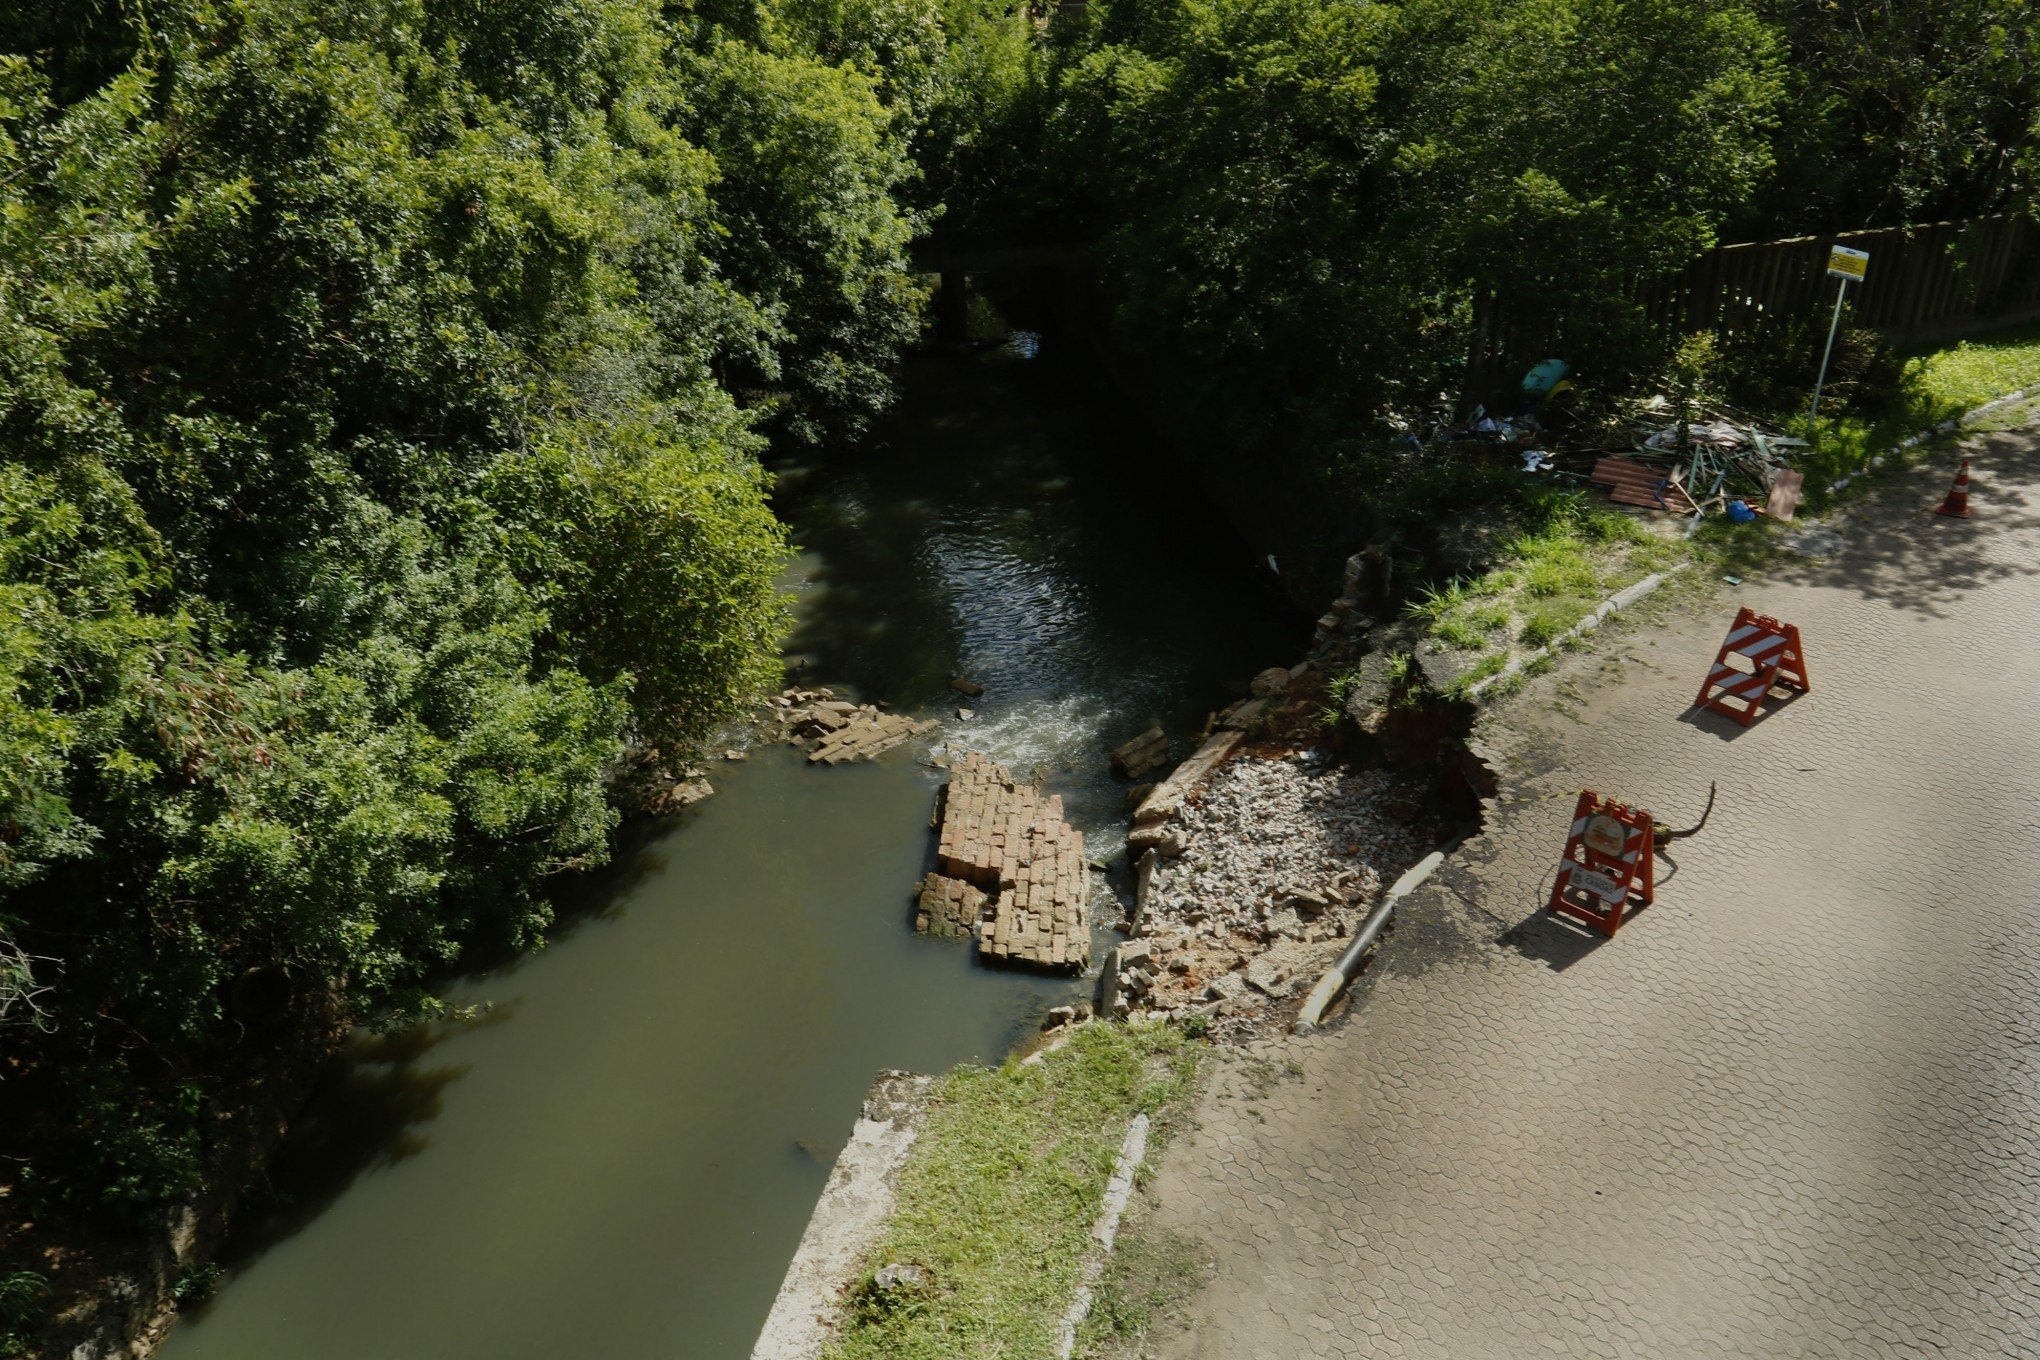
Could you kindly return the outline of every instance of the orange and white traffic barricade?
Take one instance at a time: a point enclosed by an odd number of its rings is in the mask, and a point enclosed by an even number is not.
[[[1795,626],[1758,613],[1746,606],[1740,608],[1701,688],[1694,706],[1723,712],[1748,728],[1775,688],[1782,686],[1802,692],[1810,690],[1799,632]]]
[[[1613,938],[1631,906],[1648,906],[1654,899],[1654,823],[1650,814],[1583,789],[1580,795],[1548,905],[1550,912],[1577,918]]]
[[[1942,504],[1933,512],[1940,516],[1969,518],[1971,513],[1968,503],[1969,475],[1969,460],[1964,459],[1961,463],[1957,476]]]

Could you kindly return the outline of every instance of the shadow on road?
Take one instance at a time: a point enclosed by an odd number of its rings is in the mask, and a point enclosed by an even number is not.
[[[1901,475],[1846,517],[1846,545],[1836,554],[1780,571],[1781,577],[1817,586],[1848,590],[1902,609],[1940,617],[1943,605],[1987,585],[2040,570],[2032,560],[2008,560],[2001,550],[2005,533],[2040,534],[2040,517],[2029,494],[2018,486],[2040,481],[2040,441],[2029,431],[1992,433],[1973,440],[1965,449],[1972,463],[1971,520],[1934,515],[1959,462],[1953,452],[1939,456],[1928,470]],[[2000,551],[1993,557],[1989,543],[2000,539]]]
[[[1530,959],[1543,963],[1556,972],[1562,972],[1609,942],[1610,938],[1593,929],[1541,908],[1532,915],[1516,924],[1498,938],[1498,943]],[[1631,909],[1623,924],[1628,924],[1649,908],[1639,906]]]
[[[1804,692],[1781,687],[1773,690],[1763,702],[1755,721],[1748,727],[1717,709],[1690,707],[1680,716],[1679,721],[1729,742],[1762,726],[1784,709],[1803,697]]]

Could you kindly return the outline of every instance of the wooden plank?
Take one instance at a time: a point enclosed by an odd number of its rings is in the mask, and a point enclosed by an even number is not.
[[[1766,513],[1780,522],[1790,522],[1800,501],[1804,475],[1801,471],[1781,470],[1776,474],[1766,505]]]

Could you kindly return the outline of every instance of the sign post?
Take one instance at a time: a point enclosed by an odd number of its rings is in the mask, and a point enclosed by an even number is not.
[[[1868,253],[1835,244],[1831,249],[1827,270],[1828,276],[1839,278],[1837,301],[1813,394],[1809,417],[1809,434],[1816,434],[1815,426],[1820,398],[1848,288],[1851,281],[1861,282],[1866,276]]]

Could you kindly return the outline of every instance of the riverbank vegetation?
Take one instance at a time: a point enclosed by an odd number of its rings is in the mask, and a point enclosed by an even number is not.
[[[507,5],[167,0],[130,6],[24,3],[0,15],[0,1064],[0,1325],[16,1346],[92,1267],[83,1242],[159,1231],[164,1208],[198,1189],[242,1086],[358,1015],[416,1013],[432,976],[471,951],[530,945],[549,922],[548,882],[604,859],[617,816],[605,793],[625,743],[677,750],[703,739],[775,677],[786,608],[774,585],[788,549],[755,456],[767,439],[814,440],[853,432],[887,401],[893,360],[918,330],[921,298],[905,252],[930,211],[913,159],[928,117],[970,104],[974,57],[949,46],[941,7],[895,33],[887,16],[824,3],[686,8],[639,0],[533,0]],[[994,5],[967,24],[985,47],[1017,21]]]
[[[1076,1291],[1095,1222],[1129,1121],[1138,1113],[1157,1121],[1149,1157],[1155,1156],[1195,1083],[1201,1045],[1176,1025],[1088,1024],[1038,1061],[956,1069],[937,1085],[913,1152],[900,1175],[896,1206],[828,1354],[828,1360],[923,1360],[975,1354],[1052,1355],[1058,1324]],[[872,1283],[870,1272],[892,1263],[918,1265],[926,1274],[924,1283],[884,1289]]]
[[[786,613],[773,584],[788,549],[755,456],[766,443],[854,435],[889,398],[892,362],[921,326],[910,245],[930,230],[963,243],[1091,242],[1115,352],[1144,407],[1188,453],[1233,470],[1293,541],[1343,553],[1380,525],[1433,518],[1458,491],[1510,499],[1496,482],[1453,479],[1397,428],[1457,397],[1476,300],[1500,299],[1526,324],[1567,320],[1573,359],[1605,394],[1661,368],[1631,287],[1721,240],[2026,210],[2033,194],[2040,16],[2021,0],[1901,6],[1768,0],[1110,0],[1030,6],[998,0],[514,0],[141,0],[121,5],[28,0],[0,12],[0,1092],[0,1330],[22,1337],[67,1297],[42,1248],[94,1232],[144,1234],[205,1179],[225,1108],[279,1049],[312,1049],[349,1018],[427,1009],[432,976],[475,950],[530,945],[548,924],[548,882],[604,858],[616,819],[608,782],[627,743],[684,751],[770,679]],[[1600,522],[1567,515],[1520,533],[1523,589],[1545,612],[1487,630],[1550,629],[1589,587],[1570,550]],[[1798,322],[1730,360],[1752,382],[1814,343]],[[1873,420],[1887,396],[1865,383],[1854,414]]]

